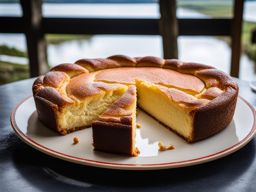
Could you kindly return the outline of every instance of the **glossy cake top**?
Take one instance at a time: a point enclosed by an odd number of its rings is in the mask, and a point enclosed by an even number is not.
[[[57,107],[61,107],[74,103],[79,102],[84,99],[119,87],[130,85],[136,85],[136,81],[147,81],[166,88],[165,92],[169,95],[170,99],[188,106],[202,107],[202,102],[205,106],[209,103],[223,102],[228,95],[237,92],[238,88],[236,84],[230,76],[210,66],[195,63],[185,62],[173,59],[163,59],[150,56],[133,58],[121,55],[116,55],[105,59],[81,59],[72,64],[61,64],[51,69],[51,71],[41,76],[34,82],[33,89],[34,96],[38,96],[47,100]]]
[[[202,81],[198,78],[192,75],[188,74],[181,73],[170,69],[165,69],[153,67],[137,67],[139,68],[131,67],[124,67],[122,68],[118,68],[102,70],[97,73],[95,77],[95,81],[113,82],[131,84],[135,84],[136,79],[137,80],[141,80],[164,85],[168,87],[175,87],[177,88],[186,90],[197,93],[201,92],[204,88],[205,87],[203,81]]]

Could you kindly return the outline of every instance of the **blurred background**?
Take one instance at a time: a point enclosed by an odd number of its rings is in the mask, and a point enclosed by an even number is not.
[[[50,67],[65,62],[73,62],[80,58],[106,57],[115,54],[125,54],[131,56],[141,56],[150,55],[163,57],[162,39],[160,35],[76,35],[68,34],[64,35],[54,34],[46,34],[47,50],[47,63]],[[156,0],[87,0],[44,0],[42,8],[43,17],[98,18],[160,18],[159,5]],[[179,36],[178,41],[179,59],[187,61],[191,61],[208,64],[216,67],[228,73],[230,72],[231,55],[230,38],[219,36]],[[16,34],[0,33],[0,84],[11,82],[29,77],[28,57],[25,34]],[[252,43],[252,32],[256,27],[256,1],[253,0],[244,2],[244,8],[242,34],[242,52],[240,61],[239,79],[250,81],[256,80],[256,45]],[[229,18],[233,16],[233,0],[177,0],[177,18]],[[21,6],[18,0],[0,0],[0,17],[11,17],[22,16],[22,11]]]

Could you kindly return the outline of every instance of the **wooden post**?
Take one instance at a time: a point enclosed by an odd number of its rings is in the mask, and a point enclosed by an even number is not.
[[[241,41],[242,35],[241,37],[242,32],[243,16],[244,0],[236,0],[234,1],[233,12],[232,30],[231,39],[232,39],[231,44],[232,51],[231,56],[231,69],[230,74],[235,77],[238,77],[239,75],[240,60],[241,52]]]
[[[256,42],[256,30],[255,28],[252,32],[251,41],[252,44],[255,44]]]
[[[164,58],[178,58],[178,47],[177,43],[178,31],[178,27],[176,15],[176,0],[160,0],[159,2],[161,18],[160,21],[160,33],[162,36],[163,50],[164,54]]]
[[[47,61],[46,56],[46,44],[42,28],[42,0],[20,0],[22,6],[23,14],[23,19],[25,23],[25,32],[26,38],[27,48],[29,63],[30,77],[34,77],[46,72],[48,69]]]

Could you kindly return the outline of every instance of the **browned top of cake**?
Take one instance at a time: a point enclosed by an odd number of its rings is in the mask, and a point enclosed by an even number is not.
[[[238,89],[237,85],[230,76],[210,66],[195,63],[185,62],[173,59],[167,59],[167,60],[151,56],[131,58],[131,57],[120,55],[116,55],[105,59],[81,59],[73,64],[62,64],[55,67],[49,72],[44,75],[39,77],[33,84],[33,92],[34,96],[43,98],[55,105],[59,107],[70,104],[71,103],[78,102],[84,98],[98,94],[102,91],[114,89],[122,84],[135,84],[136,79],[147,81],[171,88],[176,89],[174,99],[187,105],[191,105],[191,100],[187,99],[192,95],[201,100],[214,101],[214,105],[219,102],[225,101],[225,98],[237,93]]]
[[[153,83],[165,85],[169,87],[175,87],[193,92],[198,93],[202,91],[204,87],[204,82],[202,81],[198,78],[192,75],[188,74],[181,73],[173,70],[151,67],[142,67],[134,68],[128,67],[124,67],[122,68],[108,69],[100,71],[96,74],[95,79],[96,81],[113,82],[132,84],[135,84],[135,80],[139,79],[140,80],[148,81]]]
[[[131,85],[125,93],[116,101],[102,114],[100,116],[98,119],[98,121],[103,121],[119,123],[126,124],[130,125],[132,122],[132,118],[134,107],[136,104],[136,87],[133,85]]]

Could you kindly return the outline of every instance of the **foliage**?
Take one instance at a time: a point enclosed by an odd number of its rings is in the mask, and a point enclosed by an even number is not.
[[[0,84],[2,84],[12,82],[18,80],[25,79],[29,77],[28,66],[29,65],[24,65],[7,62],[0,61]]]
[[[66,41],[77,40],[81,40],[88,39],[92,36],[86,35],[72,35],[68,34],[64,35],[56,34],[48,34],[50,35],[46,35],[46,40],[48,44],[58,44],[62,43]]]
[[[18,49],[14,47],[6,46],[8,45],[0,45],[0,55],[16,56],[19,57],[27,57],[27,53]]]

